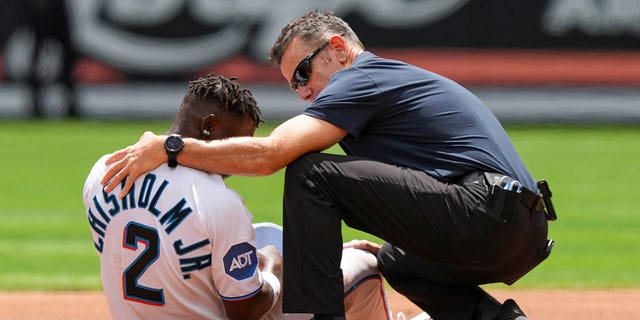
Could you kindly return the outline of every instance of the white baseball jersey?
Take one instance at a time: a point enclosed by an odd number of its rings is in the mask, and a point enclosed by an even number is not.
[[[171,169],[165,164],[138,178],[128,195],[122,199],[117,196],[120,187],[108,194],[104,192],[100,181],[106,171],[104,155],[93,167],[85,183],[83,197],[94,244],[101,261],[101,278],[112,319],[226,319],[222,300],[239,300],[251,297],[259,292],[263,284],[258,267],[254,229],[251,223],[252,218],[239,195],[227,187],[220,175],[212,174],[181,166]]]

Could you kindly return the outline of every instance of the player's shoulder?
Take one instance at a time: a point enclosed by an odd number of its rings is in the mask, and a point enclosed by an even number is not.
[[[174,168],[170,168],[165,164],[163,164],[152,171],[159,175],[167,178],[167,179],[180,181],[184,184],[192,184],[201,185],[203,184],[214,190],[224,190],[226,187],[223,177],[219,174],[215,173],[211,173],[188,167],[179,165]]]
[[[85,182],[85,189],[95,182],[101,180],[102,176],[107,170],[106,161],[112,154],[105,154],[100,157],[93,165],[88,174],[87,178]]]
[[[151,171],[156,173],[159,178],[168,180],[173,187],[182,190],[190,190],[188,193],[201,199],[210,199],[205,202],[212,202],[217,205],[240,202],[242,201],[240,195],[228,186],[221,175],[216,173],[210,173],[188,167],[180,166],[173,168],[169,168],[166,164]]]
[[[107,167],[106,162],[108,158],[112,155],[110,152],[109,154],[105,154],[99,157],[94,164],[91,171],[99,170],[103,170]]]

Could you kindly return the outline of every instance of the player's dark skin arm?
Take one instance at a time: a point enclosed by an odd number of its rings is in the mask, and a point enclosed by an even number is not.
[[[273,299],[273,290],[269,283],[265,281],[260,292],[252,297],[248,299],[240,301],[223,301],[224,306],[228,317],[233,320],[259,319],[270,310]],[[282,259],[276,248],[272,246],[268,246],[258,251],[259,263],[260,271],[274,273],[280,280],[282,276]],[[280,308],[281,302],[279,301],[274,308]]]

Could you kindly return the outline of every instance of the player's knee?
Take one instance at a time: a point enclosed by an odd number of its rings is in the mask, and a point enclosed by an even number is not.
[[[341,263],[341,268],[343,272],[343,279],[345,292],[349,291],[352,287],[356,286],[363,281],[376,277],[376,278],[380,278],[380,273],[377,267],[377,263],[375,255],[367,251],[351,248],[345,248],[343,252]]]

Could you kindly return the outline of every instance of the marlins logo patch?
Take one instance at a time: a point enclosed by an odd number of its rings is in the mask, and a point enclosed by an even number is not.
[[[249,278],[254,274],[258,266],[258,262],[256,248],[248,243],[246,242],[232,246],[223,258],[226,274],[239,281]]]

